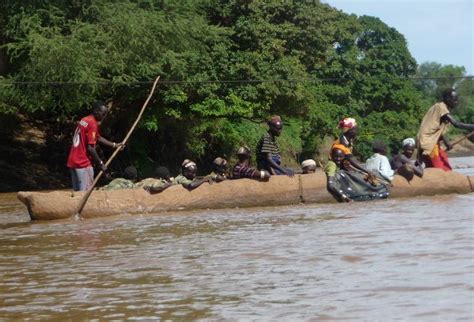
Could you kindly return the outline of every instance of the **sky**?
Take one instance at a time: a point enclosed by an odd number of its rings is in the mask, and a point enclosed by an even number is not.
[[[419,64],[428,61],[437,62],[445,65],[449,64],[465,67],[467,75],[474,75],[474,0],[321,0],[331,6],[350,14],[375,16],[404,35],[408,43],[409,51]]]

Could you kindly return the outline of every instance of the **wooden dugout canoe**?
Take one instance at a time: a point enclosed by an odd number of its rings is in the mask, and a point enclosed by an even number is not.
[[[285,176],[273,176],[269,182],[260,182],[249,179],[229,180],[211,185],[205,184],[192,191],[187,190],[181,186],[173,186],[160,193],[151,195],[143,189],[128,189],[109,191],[94,190],[82,213],[84,218],[88,218],[124,214],[163,213],[169,211],[201,209],[212,209],[242,207],[271,206],[298,204],[302,202],[311,203],[320,203],[335,202],[334,198],[326,191],[326,178],[324,173],[318,172],[314,174],[298,175],[292,178]],[[437,169],[425,169],[425,173],[422,179],[416,177],[410,182],[399,176],[394,178],[390,197],[394,198],[456,193],[461,194],[473,192],[474,177],[469,177],[456,172],[447,172]],[[42,220],[65,219],[73,216],[84,193],[67,191],[55,191],[51,192],[19,192],[18,197],[26,206],[32,220]]]

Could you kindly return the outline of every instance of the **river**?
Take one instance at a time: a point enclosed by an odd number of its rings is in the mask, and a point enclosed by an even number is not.
[[[196,320],[306,320],[317,319],[366,320],[474,320],[474,244],[473,217],[474,193],[466,195],[453,195],[346,204],[304,205],[289,207],[216,210],[174,213],[163,215],[122,216],[78,221],[29,222],[26,211],[13,194],[0,194],[0,320]],[[471,168],[456,170],[474,175],[473,158],[458,158],[455,163],[470,164]]]

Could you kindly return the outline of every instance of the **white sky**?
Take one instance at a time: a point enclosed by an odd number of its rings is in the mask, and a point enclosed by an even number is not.
[[[376,16],[388,25],[395,28],[404,35],[408,43],[409,50],[418,63],[429,61],[437,62],[445,65],[449,64],[466,67],[466,75],[474,75],[474,0],[321,0],[349,14]]]

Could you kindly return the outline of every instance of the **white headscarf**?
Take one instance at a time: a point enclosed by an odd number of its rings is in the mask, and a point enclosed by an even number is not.
[[[316,162],[312,159],[306,159],[308,160],[304,160],[301,164],[301,167],[304,168],[311,166],[316,167]]]
[[[182,166],[184,168],[192,167],[196,167],[196,163],[188,159],[187,159],[183,161]]]
[[[407,138],[403,140],[402,145],[404,147],[408,145],[413,145],[414,147],[415,143],[415,139],[411,138]]]

